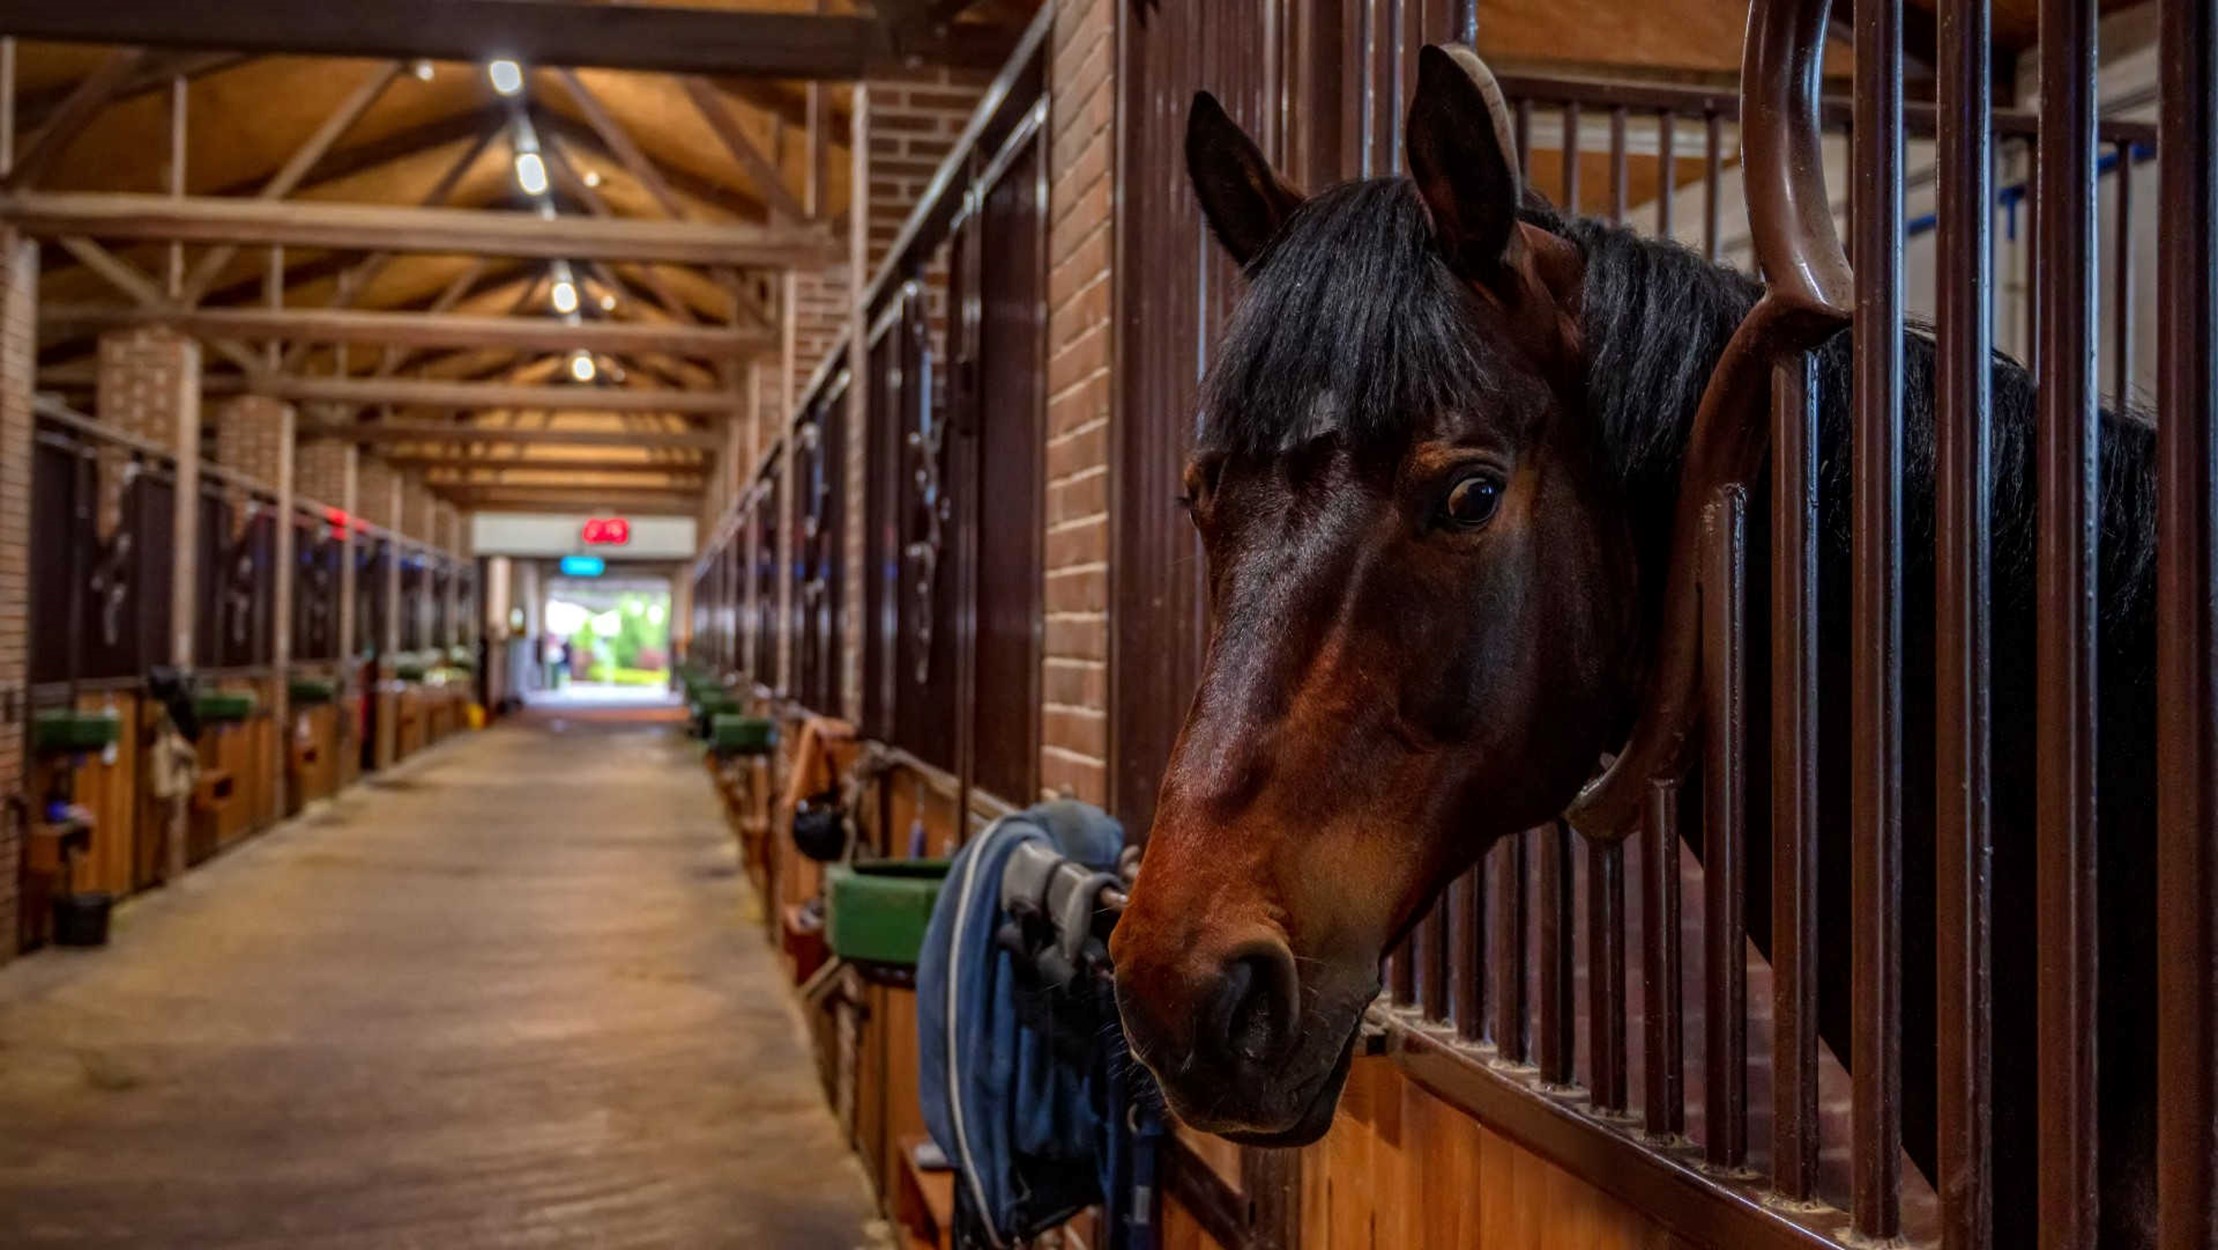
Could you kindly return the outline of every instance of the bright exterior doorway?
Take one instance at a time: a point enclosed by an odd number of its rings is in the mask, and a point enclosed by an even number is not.
[[[556,577],[549,584],[538,651],[545,693],[581,702],[629,702],[671,699],[671,586],[663,577],[610,577],[589,579]]]

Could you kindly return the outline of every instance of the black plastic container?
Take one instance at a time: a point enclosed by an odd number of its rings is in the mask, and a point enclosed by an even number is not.
[[[57,896],[52,900],[53,918],[53,941],[57,946],[86,948],[105,946],[108,940],[114,897],[106,892],[91,891]]]

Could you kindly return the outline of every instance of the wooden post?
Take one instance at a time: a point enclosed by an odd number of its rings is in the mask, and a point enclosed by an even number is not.
[[[340,600],[338,632],[340,730],[338,737],[343,752],[352,750],[351,761],[342,763],[343,775],[351,775],[359,765],[360,753],[359,731],[361,706],[353,700],[372,696],[363,683],[359,661],[363,640],[357,638],[358,593],[357,549],[359,496],[359,448],[351,444],[344,448],[340,498],[334,502],[341,511],[344,525],[340,554]]]
[[[277,497],[272,613],[273,733],[269,760],[270,782],[265,792],[271,806],[264,817],[271,822],[281,819],[288,807],[286,792],[291,726],[290,685],[292,654],[292,626],[296,568],[296,530],[294,522],[296,485],[296,411],[292,405],[276,405],[270,415],[278,422],[275,490]]]
[[[385,571],[385,614],[381,622],[377,677],[377,698],[384,699],[391,695],[391,705],[381,705],[377,718],[375,759],[380,770],[392,767],[397,754],[398,693],[391,689],[396,676],[395,656],[399,649],[403,605],[401,601],[401,540],[403,513],[405,506],[405,481],[399,473],[389,475],[389,494],[385,513],[392,539]]]

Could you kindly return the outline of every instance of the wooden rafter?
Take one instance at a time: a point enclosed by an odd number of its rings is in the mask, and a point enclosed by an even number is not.
[[[260,190],[257,198],[268,201],[284,200],[292,193],[338,141],[378,99],[405,67],[396,61],[374,69],[325,121],[295,150],[286,163]],[[198,304],[215,278],[228,266],[237,253],[237,245],[221,245],[205,254],[186,279],[180,302],[189,307]]]
[[[252,390],[292,401],[447,410],[685,414],[727,416],[739,409],[740,397],[728,394],[653,390],[611,386],[569,385],[530,386],[495,383],[456,383],[406,379],[286,377],[257,379],[247,384]]]
[[[181,4],[173,0],[12,0],[5,15],[9,32],[23,38],[222,49],[244,52],[478,62],[495,50],[530,64],[799,79],[851,80],[914,61],[990,70],[1004,62],[1016,39],[1006,29],[969,25],[919,33],[903,45],[875,19],[660,6],[518,3],[513,0],[379,0],[377,4],[300,3],[295,0],[228,0],[224,3]]]
[[[583,428],[552,426],[513,427],[390,420],[367,424],[331,423],[304,424],[302,437],[346,438],[365,443],[488,446],[564,445],[582,447],[624,447],[713,451],[723,446],[724,434],[714,431]]]
[[[130,77],[144,65],[149,56],[141,49],[134,47],[115,50],[73,89],[19,155],[15,164],[0,181],[0,188],[11,191],[36,185],[59,156],[98,114]]]
[[[81,263],[134,301],[133,315],[142,319],[142,323],[160,322],[181,315],[183,311],[154,280],[89,238],[65,236],[58,243]],[[250,372],[258,370],[263,363],[227,336],[210,335],[209,348]]]
[[[787,187],[782,174],[748,137],[716,89],[701,76],[685,76],[682,84],[696,110],[743,169],[774,212],[793,219],[801,219],[810,215]]]
[[[657,352],[713,358],[760,353],[776,346],[772,335],[720,326],[693,326],[641,321],[584,321],[574,324],[550,317],[502,317],[324,308],[274,309],[255,307],[184,309],[166,301],[127,308],[101,305],[51,305],[43,311],[45,323],[60,332],[98,331],[161,323],[198,337],[237,340],[367,344],[412,347],[563,351],[582,350],[614,354]]]
[[[657,167],[670,187],[691,200],[714,207],[744,221],[767,220],[767,206],[746,188],[704,177],[677,167],[665,165]],[[622,167],[622,160],[604,144],[592,128],[536,104],[526,111],[544,141],[557,140],[571,155],[574,162],[583,156],[611,166]]]
[[[255,59],[250,55],[228,52],[209,53],[177,53],[148,57],[114,89],[107,102],[112,105],[141,96],[169,89],[174,81],[181,78],[189,82],[245,64]],[[20,124],[34,131],[52,117],[76,89],[78,83],[74,82],[33,93],[26,93],[17,106]]]
[[[650,159],[589,88],[570,69],[560,69],[554,72],[576,102],[590,127],[619,162],[648,192],[671,220],[685,220],[688,215],[660,167]]]
[[[564,217],[548,221],[529,213],[286,201],[268,202],[139,194],[21,192],[0,196],[0,218],[33,235],[206,243],[276,244],[301,247],[458,253],[583,260],[598,259],[785,269],[825,263],[833,251],[828,234],[812,228]]]
[[[546,156],[556,175],[577,194],[591,216],[598,218],[613,219],[615,215],[597,189],[585,181],[567,152],[568,140],[550,134],[546,141]],[[687,306],[671,292],[654,266],[644,266],[644,278],[656,300],[670,316],[682,322],[693,322],[698,320]],[[594,261],[588,263],[605,268],[605,262]]]

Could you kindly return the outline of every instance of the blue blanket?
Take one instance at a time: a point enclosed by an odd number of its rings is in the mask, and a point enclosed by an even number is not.
[[[1150,1224],[1155,1101],[1130,1087],[1138,1070],[1127,1056],[1109,991],[1097,978],[1082,976],[1068,986],[1042,987],[1013,947],[1016,928],[1001,906],[1002,872],[1016,846],[1045,841],[1064,857],[1096,869],[1113,869],[1123,845],[1122,826],[1095,807],[1052,801],[1000,821],[959,851],[929,923],[917,974],[920,1088],[927,1128],[957,1170],[959,1244],[1007,1247],[1055,1226],[1089,1205],[1103,1204],[1113,1250],[1147,1250]]]

